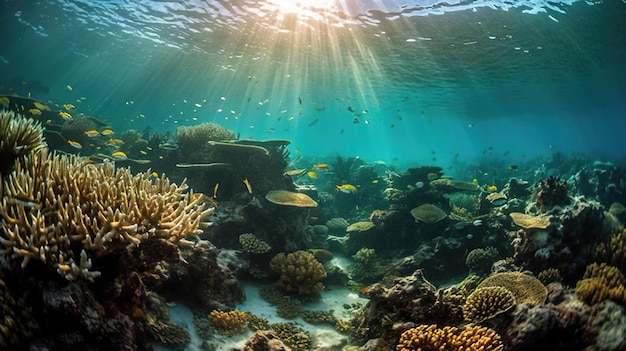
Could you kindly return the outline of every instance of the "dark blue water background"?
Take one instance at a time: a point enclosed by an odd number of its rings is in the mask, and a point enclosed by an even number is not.
[[[454,162],[491,158],[512,162],[553,153],[582,153],[591,159],[620,160],[626,155],[626,26],[626,4],[622,1],[591,2],[497,1],[434,2],[301,1],[297,2],[281,1],[4,1],[0,2],[0,32],[3,38],[0,50],[0,93],[25,95],[59,104],[74,103],[77,111],[109,121],[117,132],[125,129],[174,131],[177,126],[216,122],[246,138],[292,140],[291,151],[315,158],[338,155],[400,163],[449,165]]]

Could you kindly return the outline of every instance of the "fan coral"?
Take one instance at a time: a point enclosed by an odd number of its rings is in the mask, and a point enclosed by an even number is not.
[[[496,248],[492,247],[485,248],[478,248],[470,251],[466,258],[466,264],[470,269],[471,273],[484,274],[490,272],[492,265],[498,258],[498,252]]]
[[[476,323],[479,323],[485,320],[490,319],[498,315],[511,309],[515,304],[515,299],[512,293],[505,288],[497,286],[477,289],[467,298],[465,303],[463,306],[463,313],[466,320]]]
[[[15,113],[11,111],[1,110],[0,113],[0,175],[5,175],[12,168],[15,161],[19,158],[38,151],[44,149],[46,146],[43,135],[43,127],[39,122]]]
[[[624,285],[625,279],[622,273],[615,267],[602,263],[600,264],[594,263],[587,266],[583,279],[579,281],[576,287],[576,294],[579,299],[590,305],[593,305],[607,299],[626,305],[626,290]]]
[[[480,283],[477,288],[478,289],[491,286],[497,286],[504,287],[512,293],[517,303],[521,303],[542,304],[545,300],[547,296],[547,289],[539,280],[529,275],[518,272],[505,272],[493,274]]]
[[[494,330],[483,327],[468,327],[462,330],[455,327],[447,326],[443,328],[439,328],[435,325],[420,325],[402,333],[399,343],[396,347],[396,351],[437,351],[441,350],[452,351],[501,351],[504,347],[502,343],[501,338]]]
[[[185,192],[188,187],[184,182],[179,186],[172,184],[164,177],[151,181],[149,173],[133,176],[129,169],[116,169],[113,163],[105,162],[101,165],[91,164],[78,157],[41,152],[27,157],[24,167],[18,163],[5,183],[6,196],[1,201],[3,233],[0,237],[1,251],[23,259],[22,268],[31,260],[40,260],[52,267],[69,280],[80,278],[91,280],[100,274],[91,270],[91,257],[102,257],[137,245],[144,240],[159,239],[174,243],[184,243],[187,235],[200,233],[209,223],[204,220],[213,213],[213,208],[205,209],[204,197]]]
[[[554,176],[551,176],[546,179],[538,182],[535,187],[535,200],[541,212],[547,212],[555,206],[565,204],[568,202],[567,187],[566,181]]]
[[[226,312],[214,310],[210,312],[209,316],[209,320],[211,324],[215,327],[217,332],[224,335],[233,335],[243,333],[247,328],[247,314],[236,309],[232,311]]]
[[[269,252],[271,248],[267,243],[262,240],[258,238],[253,234],[249,233],[239,235],[239,241],[244,251],[250,253],[259,254],[263,254]]]
[[[281,275],[277,283],[277,287],[289,293],[300,295],[316,294],[325,288],[320,281],[327,276],[322,264],[318,262],[311,253],[304,251],[297,251],[287,255],[280,253],[273,258],[270,263],[272,270]]]

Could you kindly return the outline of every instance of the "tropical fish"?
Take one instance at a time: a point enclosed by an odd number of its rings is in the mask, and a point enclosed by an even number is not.
[[[154,178],[158,178],[159,176],[157,172],[155,171],[154,170],[151,174],[152,177]]]
[[[252,187],[250,183],[246,177],[243,181],[243,182],[245,185],[248,191],[248,193],[252,194]]]
[[[101,131],[101,134],[105,136],[111,135],[115,133],[112,129],[105,129]]]
[[[518,166],[515,164],[510,164],[508,167],[509,170],[513,171],[518,169]]]
[[[216,183],[213,190],[213,198],[216,199],[217,197],[217,192],[219,187],[219,183]]]
[[[66,86],[67,90],[72,91],[73,89],[71,85],[68,85]]]
[[[371,181],[372,184],[376,184],[380,181],[377,179],[375,179]]]
[[[305,173],[306,171],[306,169],[296,169],[292,170],[289,170],[284,172],[283,175],[295,177],[295,176],[299,176]]]
[[[298,97],[297,99],[299,104],[302,105],[302,101],[301,97]]]
[[[42,114],[41,110],[40,110],[36,108],[31,108],[33,109],[29,109],[28,111],[31,115],[36,116],[40,116]]]
[[[441,177],[439,173],[431,172],[427,174],[427,179],[430,181],[435,180]]]
[[[317,172],[313,171],[308,171],[310,172],[307,172],[308,177],[312,179],[318,179],[318,175]]]
[[[336,188],[337,191],[340,191],[344,193],[355,193],[357,190],[356,186],[355,186],[351,184],[343,184],[341,185],[337,185]]]
[[[82,150],[82,146],[79,142],[71,140],[68,140],[68,144],[73,147],[80,150],[81,148]]]
[[[329,171],[329,165],[325,163],[316,163],[314,164],[313,165],[313,169],[315,169],[320,170],[325,172]]]
[[[24,197],[18,196],[9,196],[8,199],[7,204],[14,205],[18,205],[24,207],[36,209],[40,209],[41,208],[41,204],[35,200]]]
[[[178,149],[178,146],[174,144],[170,143],[161,143],[163,144],[159,144],[159,148],[160,148],[167,151],[176,150]]]
[[[126,154],[122,151],[114,151],[111,156],[116,160],[127,160],[128,158]]]
[[[75,109],[75,105],[74,105],[70,103],[65,103],[67,104],[63,104],[63,106],[65,109],[69,111]]]
[[[490,192],[496,192],[498,190],[497,186],[492,184],[487,187],[487,191]]]
[[[307,125],[310,127],[316,124],[319,120],[319,118],[315,118],[315,119]]]
[[[478,220],[475,220],[471,223],[475,226],[481,226],[482,224],[482,220],[480,219],[476,219]]]
[[[72,121],[73,118],[71,114],[65,111],[60,111],[59,114],[59,116],[63,119],[67,121]]]
[[[100,133],[96,130],[88,130],[84,132],[86,136],[91,137],[96,137],[100,135]]]
[[[120,146],[124,144],[124,141],[120,139],[116,138],[110,138],[108,142],[107,141],[107,145],[112,146]]]
[[[35,108],[41,110],[50,111],[50,107],[40,102],[36,101],[34,103]]]

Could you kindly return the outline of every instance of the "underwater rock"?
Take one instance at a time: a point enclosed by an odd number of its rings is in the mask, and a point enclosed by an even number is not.
[[[292,350],[281,341],[274,331],[268,330],[263,331],[258,331],[248,338],[242,351],[290,351]]]

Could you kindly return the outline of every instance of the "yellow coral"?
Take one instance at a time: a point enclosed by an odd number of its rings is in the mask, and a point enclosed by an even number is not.
[[[515,305],[515,299],[512,293],[505,288],[497,286],[492,287],[486,287],[478,289],[468,296],[465,303],[462,307],[464,316],[466,320],[478,323],[496,316],[507,311]]]
[[[491,275],[478,285],[477,289],[480,288],[492,286],[500,286],[505,288],[511,292],[515,298],[516,303],[521,303],[542,304],[547,297],[547,289],[537,278],[520,272],[505,272]]]
[[[185,192],[188,187],[184,182],[179,186],[170,183],[165,177],[151,181],[149,172],[133,176],[129,169],[122,168],[116,169],[113,163],[105,162],[101,165],[95,165],[75,156],[52,154],[43,151],[26,158],[25,167],[19,163],[6,181],[4,188],[5,194],[1,203],[3,232],[0,236],[0,251],[23,258],[22,267],[26,266],[30,260],[41,260],[54,268],[67,279],[83,278],[91,280],[100,274],[91,270],[91,256],[99,257],[137,245],[143,240],[160,239],[175,243],[184,242],[185,235],[198,234],[209,224],[206,220],[214,208],[205,209],[204,197]]]
[[[509,214],[515,224],[525,229],[544,229],[548,227],[550,223],[548,219],[544,217],[535,216],[517,212],[513,212]]]
[[[438,329],[436,325],[420,325],[402,333],[399,343],[396,347],[397,351],[470,351],[500,351],[504,349],[500,336],[494,330],[483,327],[474,327],[470,326],[462,330],[455,327],[446,326]]]
[[[311,253],[304,251],[298,251],[287,255],[283,253],[278,254],[271,260],[270,265],[273,271],[277,272],[280,276],[277,287],[289,293],[293,293],[299,295],[315,294],[324,289],[324,287],[320,281],[327,276],[322,264],[318,262]]]
[[[209,315],[209,320],[211,324],[215,327],[217,332],[224,335],[231,335],[243,333],[247,327],[247,314],[236,309],[228,312],[219,311],[214,309]]]
[[[626,272],[626,230],[622,230],[621,232],[611,235],[608,241],[597,244],[593,249],[593,257],[595,261],[607,263],[620,269]]]
[[[623,274],[615,267],[602,263],[600,264],[594,263],[587,266],[583,279],[579,281],[576,287],[576,294],[579,299],[590,305],[592,305],[608,299],[622,304],[626,304],[626,288],[624,284],[625,280]]]

